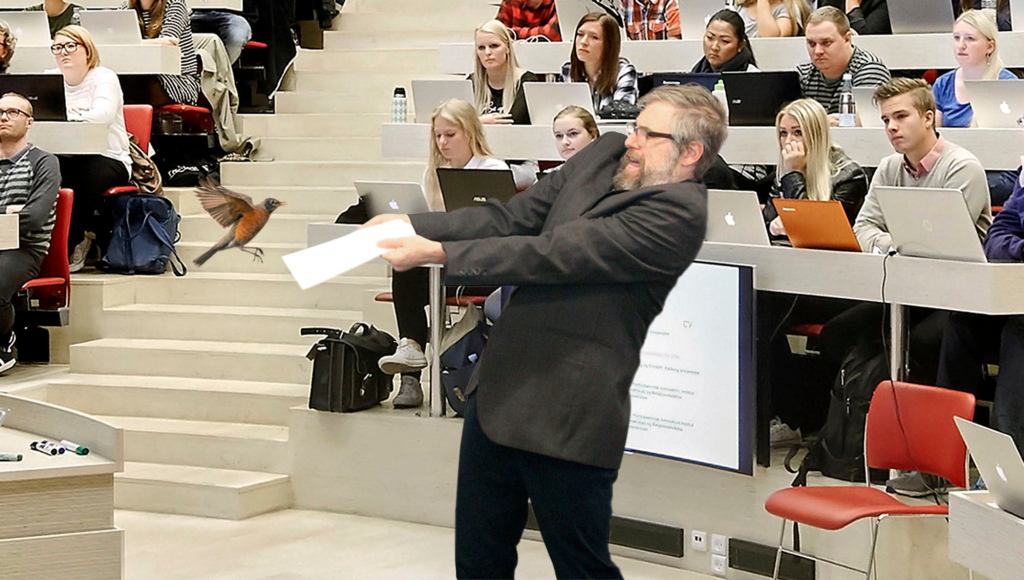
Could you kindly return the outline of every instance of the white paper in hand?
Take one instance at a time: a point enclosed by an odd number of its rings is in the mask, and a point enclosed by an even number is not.
[[[19,217],[17,213],[8,213],[6,214],[0,214],[0,250],[17,249],[19,246],[20,237],[19,228]]]
[[[291,274],[302,289],[308,289],[334,278],[383,254],[385,250],[376,245],[382,240],[412,236],[416,235],[412,226],[403,220],[393,220],[379,225],[362,228],[348,235],[296,252],[284,256],[283,259]]]

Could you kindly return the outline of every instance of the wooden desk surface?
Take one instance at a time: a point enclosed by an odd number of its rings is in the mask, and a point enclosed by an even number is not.
[[[105,125],[96,123],[72,122],[34,122],[29,135],[30,142],[42,149],[55,154],[91,154],[100,153],[106,149],[107,143],[107,131]]]
[[[1024,130],[1010,129],[946,129],[941,130],[945,138],[973,152],[987,169],[1016,169],[1020,164],[1020,156],[1024,148]],[[496,156],[509,159],[559,160],[550,125],[509,126],[487,125],[485,129],[488,141]],[[775,164],[779,159],[774,127],[731,127],[721,154],[728,162],[734,164]],[[876,166],[883,157],[892,154],[893,150],[881,128],[834,128],[832,134],[834,140],[856,161],[865,166]],[[385,124],[382,128],[382,154],[385,159],[397,158],[424,159],[428,151],[429,137],[429,125],[411,123],[407,124]],[[601,124],[601,131],[626,131],[625,124]]]
[[[159,45],[143,45],[105,45],[98,47],[101,58],[101,64],[122,75],[143,75],[164,74],[177,75],[181,73],[179,47]],[[48,46],[19,45],[12,60],[9,72],[13,74],[42,73],[56,68],[55,60]]]
[[[878,56],[892,70],[951,69],[957,67],[950,33],[899,35],[872,35],[855,37],[854,44]],[[622,54],[642,73],[689,71],[703,55],[702,40],[664,40],[660,41],[635,41],[622,43]],[[793,70],[797,64],[809,61],[804,37],[783,38],[755,38],[750,41],[760,69],[765,71],[780,70]],[[569,58],[571,42],[539,43],[517,43],[515,49],[518,60],[523,67],[536,73],[557,73]],[[471,33],[467,32],[467,42],[440,44],[441,70],[446,73],[467,74],[473,70],[474,50],[471,41]],[[1004,32],[999,35],[1000,53],[1008,67],[1024,66],[1024,32]]]
[[[949,494],[950,517],[949,522],[949,554],[951,560],[982,574],[991,580],[1015,580],[1021,577],[1021,565],[1024,560],[1024,520],[1002,510],[992,503],[990,494],[986,491],[954,492]]]
[[[23,455],[23,460],[19,462],[0,462],[0,482],[102,474],[109,474],[120,470],[117,463],[94,452],[84,456],[80,456],[70,453],[54,456],[49,456],[30,449],[29,444],[33,441],[49,438],[39,434],[4,427],[0,427],[0,453],[19,453]]]

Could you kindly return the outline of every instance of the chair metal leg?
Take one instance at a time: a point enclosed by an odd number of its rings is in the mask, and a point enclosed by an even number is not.
[[[786,527],[787,520],[783,519],[780,531],[776,555],[773,572],[772,580],[778,580],[781,564],[783,543]]]
[[[878,528],[882,518],[872,518],[872,523],[871,532],[872,540],[870,556],[865,576],[865,580],[871,580],[872,571],[874,571],[876,580],[877,580],[877,571],[875,568],[875,554],[877,545],[878,533]]]

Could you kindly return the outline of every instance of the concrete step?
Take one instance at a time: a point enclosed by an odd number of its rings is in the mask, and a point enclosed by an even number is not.
[[[309,384],[276,383],[189,378],[119,375],[83,375],[71,374],[47,385],[46,402],[72,408],[88,414],[124,416],[287,426],[289,407],[308,404]]]
[[[395,78],[358,92],[358,95],[348,94],[343,90],[335,91],[326,86],[309,90],[300,90],[278,93],[276,97],[276,109],[282,113],[293,114],[331,113],[335,114],[344,113],[390,114],[394,88],[398,86],[405,87],[408,95],[411,79]],[[323,85],[330,85],[336,81],[325,77]],[[344,132],[326,135],[346,136]],[[411,116],[412,106],[410,101],[408,108]]]
[[[306,137],[315,136],[380,137],[382,124],[390,122],[391,114],[341,113],[291,114],[277,113],[273,115],[241,115],[245,133],[261,137]]]
[[[252,471],[284,473],[288,471],[288,427],[284,426],[142,417],[98,415],[96,417],[123,429],[125,444],[125,460],[176,465],[187,465],[220,469],[236,469]]]
[[[302,242],[305,238],[306,228],[309,223],[333,222],[337,214],[279,214],[275,212],[267,224],[251,243],[257,246],[264,242]],[[216,242],[230,230],[223,227],[207,214],[196,213],[191,215],[183,215],[179,228],[181,235],[181,240],[188,242]]]
[[[415,28],[415,33],[405,34],[384,34],[377,30],[363,31],[352,30],[340,31],[328,31],[324,33],[324,50],[332,51],[339,50],[370,50],[387,48],[392,49],[400,48],[411,49],[436,49],[440,43],[471,42],[473,25],[469,25],[459,30],[436,32]],[[486,19],[481,19],[477,24],[481,23]]]
[[[119,509],[177,514],[238,520],[290,507],[292,503],[291,487],[288,475],[268,473],[134,462],[126,462],[122,473],[115,475],[114,504]]]
[[[383,69],[395,73],[434,74],[439,72],[439,50],[437,46],[433,48],[385,48],[368,50],[364,49],[335,50],[331,51],[321,50],[301,50],[293,66],[298,73],[334,71],[378,73]]]
[[[425,170],[425,163],[413,161],[408,162],[324,161],[276,161],[272,163],[221,163],[222,182],[229,187],[244,190],[249,186],[334,186],[351,187],[354,180],[376,180],[421,181]]]
[[[272,196],[287,203],[275,211],[275,220],[279,215],[302,214],[330,214],[336,216],[358,200],[354,187],[329,186],[315,187],[298,187],[280,186],[272,187],[246,186],[244,192],[254,199],[261,200]],[[175,205],[181,215],[196,215],[205,213],[191,188],[166,188],[168,197],[176,195]]]
[[[310,289],[300,290],[290,275],[282,274],[206,272],[193,269],[184,278],[156,277],[136,277],[134,296],[127,303],[146,303],[220,306],[229,305],[238,307],[253,306],[275,306],[281,308],[294,308],[360,311],[362,304],[361,292],[390,288],[390,279],[385,276],[343,276]]]
[[[305,240],[301,243],[259,243],[254,246],[263,250],[263,262],[254,261],[252,256],[237,249],[222,250],[202,266],[195,266],[192,261],[212,244],[204,242],[180,242],[176,247],[178,254],[190,267],[190,272],[226,272],[272,274],[287,274],[288,270],[282,259],[284,255],[306,248]],[[354,269],[345,275],[352,276],[368,276],[379,277],[387,275],[388,267],[384,261],[377,259]]]
[[[330,137],[326,138],[275,138],[264,138],[261,147],[256,154],[257,159],[271,158],[280,161],[337,161],[341,160],[358,161],[381,161],[381,140],[375,137],[359,138]]]
[[[268,307],[176,304],[150,304],[142,303],[118,306],[105,309],[99,325],[102,336],[123,338],[162,339],[174,340],[185,337],[196,340],[211,341],[225,341],[244,340],[251,343],[288,344],[307,345],[314,341],[300,335],[300,329],[305,327],[326,326],[346,329],[363,318],[359,311]]]
[[[298,344],[263,344],[240,342],[219,342],[192,340],[170,340],[115,338],[103,338],[70,346],[70,370],[75,373],[138,375],[275,382],[300,384],[309,382],[312,363],[305,357],[309,346]]]

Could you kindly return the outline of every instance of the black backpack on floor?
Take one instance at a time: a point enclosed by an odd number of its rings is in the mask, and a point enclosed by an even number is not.
[[[391,335],[364,323],[355,323],[347,333],[335,328],[301,328],[301,335],[324,335],[325,337],[313,345],[307,356],[313,363],[309,408],[324,411],[344,413],[363,410],[377,405],[388,398],[392,389],[393,377],[382,372],[378,365],[380,358],[396,352],[397,343]]]
[[[844,360],[832,388],[827,417],[816,441],[810,447],[799,468],[795,470],[789,465],[801,447],[794,447],[786,458],[786,469],[797,474],[792,486],[805,486],[808,472],[817,471],[826,476],[852,482],[864,482],[864,439],[867,413],[872,396],[879,383],[890,378],[888,359],[880,343],[873,341],[857,344]],[[884,470],[872,470],[871,477],[874,482],[884,482],[889,474]]]

